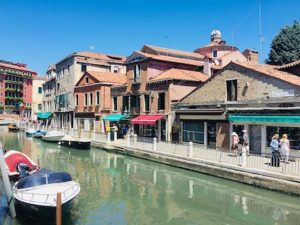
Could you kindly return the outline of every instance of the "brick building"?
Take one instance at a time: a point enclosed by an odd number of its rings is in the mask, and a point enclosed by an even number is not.
[[[9,62],[1,60],[0,63],[0,113],[18,114],[21,113],[25,117],[31,117],[32,97],[32,79],[37,76],[37,73],[27,68],[26,64],[16,63]]]
[[[75,110],[75,127],[79,128],[83,128],[85,130],[94,130],[98,132],[104,132],[103,118],[111,113],[112,103],[110,95],[111,95],[111,89],[110,91],[112,85],[124,84],[126,81],[126,76],[122,74],[107,72],[102,72],[90,71],[85,73],[80,79],[75,86],[74,92]]]
[[[205,81],[208,77],[197,70],[202,70],[203,66],[203,56],[197,53],[176,50],[146,45],[140,51],[136,51],[126,60],[127,70],[127,83],[123,85],[116,85],[112,87],[111,92],[113,106],[112,113],[127,114],[132,118],[131,122],[134,126],[134,132],[140,136],[146,136],[150,137],[157,136],[159,140],[170,140],[172,122],[174,118],[172,111],[172,105],[197,87],[201,82]]]
[[[231,134],[233,131],[241,135],[244,128],[248,131],[250,139],[250,151],[259,153],[267,151],[271,136],[276,132],[280,134],[287,133],[291,138],[291,147],[295,149],[300,149],[300,109],[299,111],[300,101],[299,97],[300,91],[300,77],[294,74],[285,72],[274,66],[249,63],[232,62],[205,82],[197,89],[184,98],[176,107],[176,122],[181,125],[181,141],[192,141],[206,146],[229,149],[231,145]]]

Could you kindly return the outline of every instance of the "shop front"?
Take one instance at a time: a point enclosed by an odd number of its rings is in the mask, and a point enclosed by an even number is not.
[[[131,120],[131,124],[133,125],[134,133],[141,137],[147,137],[152,138],[156,137],[160,141],[165,141],[166,139],[166,129],[167,131],[166,125],[166,121],[164,115],[140,115]]]
[[[279,134],[280,139],[283,134],[287,134],[288,138],[290,142],[290,148],[294,150],[300,150],[300,115],[293,115],[295,114],[287,115],[254,115],[230,114],[228,118],[230,122],[230,128],[231,132],[235,132],[242,136],[241,131],[244,129],[248,131],[249,136],[250,148],[250,152],[259,153],[270,153],[270,145],[271,139],[274,134]]]

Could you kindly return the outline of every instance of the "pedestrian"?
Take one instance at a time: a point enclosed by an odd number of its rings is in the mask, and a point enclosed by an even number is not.
[[[272,138],[272,140],[270,144],[270,145],[272,152],[272,153],[277,152],[278,152],[279,147],[279,143],[278,140],[279,136],[278,134],[274,134]]]
[[[280,166],[280,159],[279,144],[278,140],[279,136],[278,134],[274,134],[272,138],[272,140],[270,144],[271,149],[272,151],[271,162],[271,166],[278,167]]]
[[[242,149],[243,151],[243,147],[245,149],[248,156],[249,156],[249,138],[247,132],[248,131],[244,129],[243,131],[242,129],[243,134]]]
[[[239,138],[236,132],[233,132],[232,135],[232,148],[234,156],[238,156],[237,155],[238,150]]]
[[[288,139],[287,134],[283,134],[279,144],[280,146],[280,154],[283,156],[285,164],[286,163],[288,163],[288,160],[290,148],[290,144]]]

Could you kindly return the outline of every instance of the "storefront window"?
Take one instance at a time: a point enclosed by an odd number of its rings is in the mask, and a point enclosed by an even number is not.
[[[204,122],[200,121],[187,121],[183,122],[183,141],[186,142],[191,142],[189,141],[196,143],[204,144]]]
[[[283,134],[287,134],[288,138],[290,142],[290,148],[296,150],[300,150],[300,128],[296,127],[273,127],[269,126],[268,125],[266,133],[267,132],[266,136],[267,146],[271,147],[270,146],[270,143],[273,135],[277,133],[278,135],[279,133],[279,138],[281,138]]]

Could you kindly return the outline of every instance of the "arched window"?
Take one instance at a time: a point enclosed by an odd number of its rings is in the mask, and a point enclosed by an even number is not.
[[[90,106],[94,105],[93,104],[93,93],[90,93]]]
[[[97,91],[96,96],[96,105],[100,105],[100,93],[101,92]]]
[[[76,96],[76,100],[75,105],[78,106],[79,98],[78,93]]]
[[[89,94],[85,93],[84,103],[85,107],[88,103],[88,95]]]

